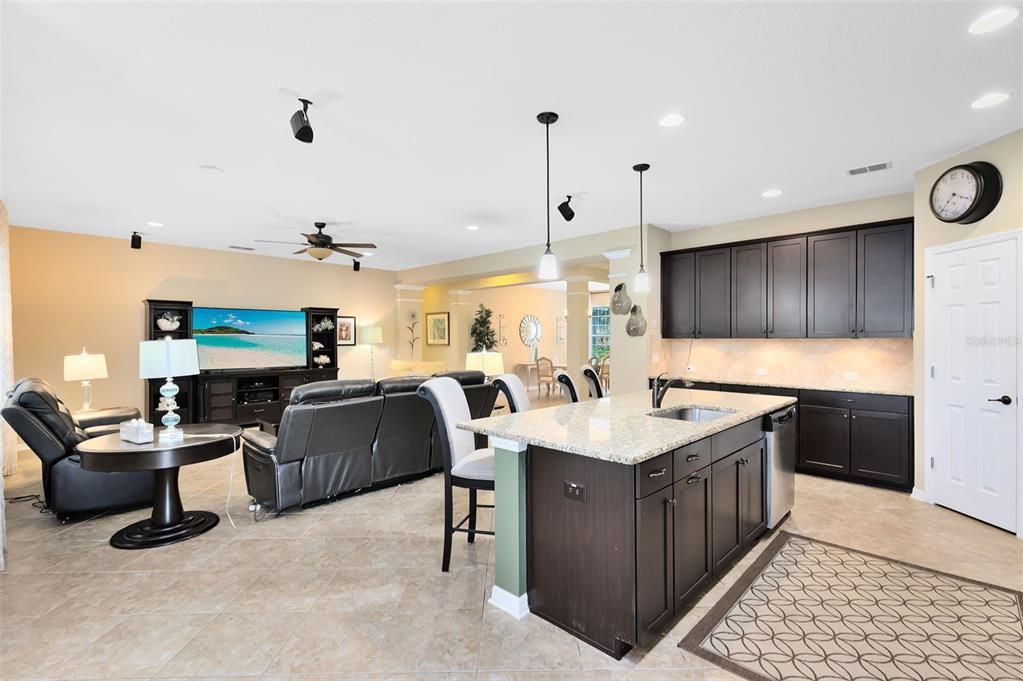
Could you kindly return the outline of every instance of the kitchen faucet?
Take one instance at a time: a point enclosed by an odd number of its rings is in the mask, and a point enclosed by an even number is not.
[[[659,409],[669,388],[676,387],[690,388],[694,387],[694,383],[683,377],[677,377],[668,379],[662,387],[661,383],[661,379],[668,372],[663,372],[654,379],[652,390],[652,406]]]

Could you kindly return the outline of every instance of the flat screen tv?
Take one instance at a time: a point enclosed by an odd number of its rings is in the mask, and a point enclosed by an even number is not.
[[[280,368],[306,366],[306,344],[305,315],[302,311],[241,309],[194,307],[193,312],[193,336],[197,342],[200,370],[214,370]]]

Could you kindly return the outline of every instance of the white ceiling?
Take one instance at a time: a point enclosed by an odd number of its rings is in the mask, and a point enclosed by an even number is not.
[[[637,223],[636,177],[631,165],[648,161],[646,220],[673,230],[912,189],[913,170],[1020,127],[1022,22],[985,36],[969,36],[967,26],[992,5],[986,2],[493,4],[163,3],[58,4],[7,2],[3,24],[3,151],[5,198],[13,224],[123,237],[138,229],[152,241],[217,248],[264,239],[288,239],[315,218],[352,221],[334,235],[378,242],[380,251],[366,266],[397,269],[541,243],[544,239],[543,129],[534,116],[547,108],[562,115],[551,129],[552,193],[576,193],[574,222],[552,219],[555,240]],[[338,99],[310,111],[316,140],[311,146],[294,141],[287,121],[298,104],[278,92],[281,87],[305,93],[334,92]],[[991,110],[973,111],[969,103],[992,89],[1011,92],[1011,100]],[[891,160],[892,170],[847,178],[845,168]],[[689,120],[677,129],[658,127],[661,116],[680,110]],[[762,190],[782,187],[783,197],[765,201]],[[221,175],[202,174],[199,164],[221,166]],[[285,255],[290,249],[263,246],[258,252]]]

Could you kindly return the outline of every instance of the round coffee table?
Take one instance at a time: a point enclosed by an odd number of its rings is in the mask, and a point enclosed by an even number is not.
[[[113,547],[123,549],[145,549],[180,542],[207,532],[219,523],[219,516],[209,511],[183,511],[178,484],[180,466],[208,461],[235,452],[240,444],[241,427],[218,424],[181,425],[185,437],[179,442],[159,442],[159,434],[162,428],[155,429],[153,443],[137,444],[121,440],[117,433],[85,440],[76,447],[83,469],[100,472],[122,472],[155,471],[153,511],[150,518],[131,524],[115,533],[109,541]]]

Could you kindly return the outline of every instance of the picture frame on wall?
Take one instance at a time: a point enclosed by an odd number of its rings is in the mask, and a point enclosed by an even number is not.
[[[426,336],[426,345],[431,346],[450,346],[450,312],[434,312],[425,314]]]
[[[337,318],[337,346],[356,346],[356,316],[339,316]]]

